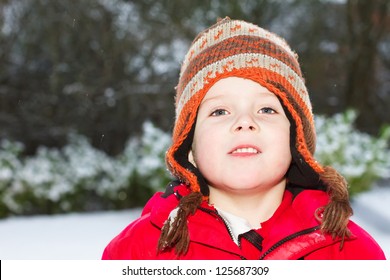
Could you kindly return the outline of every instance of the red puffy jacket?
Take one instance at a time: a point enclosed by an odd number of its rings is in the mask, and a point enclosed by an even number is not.
[[[290,191],[285,191],[282,203],[270,219],[261,224],[261,228],[240,235],[240,243],[238,247],[234,242],[224,221],[213,207],[204,202],[194,215],[188,218],[188,227],[190,235],[190,243],[188,253],[179,257],[173,251],[157,252],[157,245],[161,229],[171,211],[177,207],[180,197],[190,193],[186,185],[178,185],[168,193],[156,193],[145,206],[141,217],[130,224],[108,244],[103,253],[102,259],[141,259],[146,260],[193,259],[219,259],[320,259],[324,260],[335,259],[386,259],[383,251],[372,237],[360,227],[350,220],[348,227],[353,235],[344,241],[342,249],[340,249],[341,240],[322,233],[319,229],[319,223],[314,215],[315,210],[328,203],[328,196],[325,192],[316,190],[304,190],[294,197]]]

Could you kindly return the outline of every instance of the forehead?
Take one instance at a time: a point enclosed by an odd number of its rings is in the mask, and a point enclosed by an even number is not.
[[[266,98],[279,100],[278,99],[275,94],[270,91],[257,82],[253,81],[254,80],[238,77],[227,77],[229,78],[224,78],[218,81],[212,86],[210,87],[202,101],[202,103],[208,100],[218,99],[226,97],[234,97],[236,98],[241,96],[246,98],[251,95],[255,98],[259,99]]]

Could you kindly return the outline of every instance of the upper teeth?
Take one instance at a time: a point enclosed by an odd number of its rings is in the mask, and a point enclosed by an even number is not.
[[[259,152],[255,149],[250,147],[248,148],[240,148],[233,151],[233,153],[257,153]]]

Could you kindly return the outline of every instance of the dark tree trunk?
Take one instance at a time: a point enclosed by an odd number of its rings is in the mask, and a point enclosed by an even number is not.
[[[349,54],[347,58],[347,72],[346,101],[346,105],[359,111],[359,116],[356,123],[358,128],[369,133],[376,133],[381,125],[381,115],[382,105],[376,92],[378,88],[375,71],[378,58],[378,45],[386,28],[386,19],[389,13],[389,0],[348,0],[347,5],[347,22],[349,30]]]

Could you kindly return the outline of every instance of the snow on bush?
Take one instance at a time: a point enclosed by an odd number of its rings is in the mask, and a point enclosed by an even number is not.
[[[146,122],[143,127],[143,134],[139,137],[130,138],[120,156],[112,157],[93,147],[85,137],[78,135],[70,135],[68,145],[60,149],[50,149],[42,146],[33,157],[23,157],[23,144],[4,140],[0,144],[0,217],[11,215],[47,214],[75,211],[81,212],[86,211],[112,209],[120,209],[143,205],[154,192],[163,188],[172,179],[165,166],[165,153],[170,144],[171,136],[157,128],[151,122]],[[387,145],[390,135],[389,128],[377,138],[357,131],[352,127],[356,114],[351,111],[328,118],[316,115],[317,135],[317,145],[316,158],[324,165],[330,164],[337,168],[349,181],[351,194],[366,190],[379,178],[384,178],[390,176],[390,152]]]
[[[368,134],[356,130],[353,125],[357,115],[355,111],[349,110],[342,114],[337,114],[329,118],[322,116],[316,116],[317,143],[316,157],[322,165],[332,165],[345,177],[349,184],[350,188],[350,194],[354,195],[358,193],[369,189],[378,178],[390,178],[390,151],[388,147],[388,142],[390,138],[390,127],[385,127],[379,137],[373,137]]]
[[[165,166],[164,154],[170,143],[170,135],[153,126],[150,122],[146,122],[143,127],[143,135],[139,138],[133,138],[129,140],[122,154],[116,157],[112,157],[93,147],[85,137],[78,135],[69,135],[69,144],[61,149],[50,149],[46,147],[40,147],[34,157],[22,157],[24,146],[20,143],[12,143],[5,140],[0,143],[0,218],[13,214],[21,215],[32,214],[48,214],[72,211],[85,211],[109,209],[117,209],[142,205],[151,194],[157,190],[164,188],[171,178]]]

